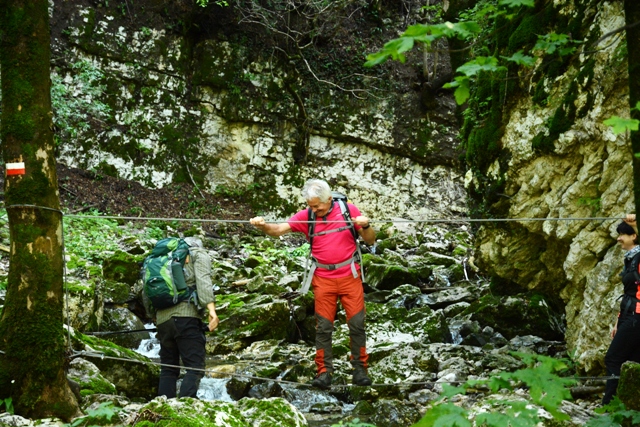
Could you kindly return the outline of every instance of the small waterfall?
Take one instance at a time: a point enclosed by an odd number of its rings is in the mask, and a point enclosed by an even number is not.
[[[219,400],[228,402],[232,402],[233,400],[227,392],[226,385],[229,379],[211,378],[205,375],[201,381],[197,395],[199,399],[208,400]],[[160,342],[156,337],[156,332],[149,332],[150,338],[142,341],[137,349],[134,350],[134,351],[155,361],[159,361]],[[154,329],[156,325],[150,324],[146,324],[145,329]],[[178,386],[179,388],[180,381],[179,379]]]

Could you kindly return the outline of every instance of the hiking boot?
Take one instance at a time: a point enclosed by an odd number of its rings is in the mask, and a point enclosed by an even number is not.
[[[354,370],[353,374],[352,383],[353,385],[364,386],[371,386],[372,382],[367,373],[364,367],[358,365]]]
[[[324,372],[320,374],[311,382],[312,386],[320,389],[325,390],[329,389],[331,385],[331,374],[328,372]]]

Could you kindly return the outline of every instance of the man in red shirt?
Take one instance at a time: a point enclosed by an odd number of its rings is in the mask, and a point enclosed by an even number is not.
[[[333,201],[330,187],[324,180],[313,179],[306,182],[302,190],[302,195],[316,218],[311,254],[316,264],[311,283],[315,297],[316,335],[316,353],[317,377],[311,382],[316,388],[329,389],[333,370],[332,340],[333,326],[338,298],[345,309],[350,333],[351,361],[354,368],[353,375],[353,384],[362,386],[371,385],[371,381],[367,374],[367,365],[364,294],[362,281],[358,272],[360,267],[356,259],[357,247],[350,228],[346,222],[337,203]],[[249,222],[270,236],[277,237],[290,232],[303,232],[309,240],[309,210],[305,209],[297,213],[285,223],[266,223],[263,217],[252,218]],[[348,203],[347,205],[356,231],[367,244],[373,244],[375,240],[375,232],[369,223],[369,218],[363,216],[355,205]]]

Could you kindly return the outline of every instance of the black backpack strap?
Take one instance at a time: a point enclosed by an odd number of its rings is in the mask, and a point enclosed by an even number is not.
[[[315,228],[315,224],[316,216],[314,212],[313,212],[311,208],[307,208],[308,214],[308,221],[310,221],[308,224],[308,237],[310,246],[310,250],[311,249],[313,242],[313,237],[316,235],[314,234]]]
[[[637,253],[632,259],[631,264],[630,266],[634,275],[635,280],[637,284],[640,284],[640,274],[638,271],[638,267],[640,263],[640,253]]]

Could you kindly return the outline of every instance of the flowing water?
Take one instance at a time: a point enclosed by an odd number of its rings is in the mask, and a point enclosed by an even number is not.
[[[335,425],[356,406],[342,402],[330,394],[319,390],[305,387],[299,387],[285,383],[281,383],[283,397],[304,414],[309,422],[309,426],[318,427]],[[204,400],[219,400],[229,402],[234,402],[227,391],[226,386],[230,378],[212,378],[206,375],[201,381],[197,397]],[[159,352],[160,345],[155,332],[150,332],[150,338],[142,341],[135,351],[140,354],[145,356],[154,361],[160,362]],[[221,363],[218,358],[214,364],[212,360],[207,360],[207,368],[214,368]],[[155,328],[154,324],[147,324],[144,328],[151,329]],[[247,361],[242,361],[236,365],[246,365]],[[240,372],[243,366],[236,366]]]
[[[233,400],[227,392],[226,385],[230,378],[221,379],[204,376],[201,381],[197,396],[199,399],[208,400],[218,400],[232,402]],[[154,361],[160,361],[159,353],[160,349],[160,345],[155,332],[151,332],[149,339],[143,340],[139,346],[135,351],[140,354],[145,356]],[[152,324],[148,324],[144,326],[147,330],[156,327]],[[212,366],[206,366],[209,368]]]

